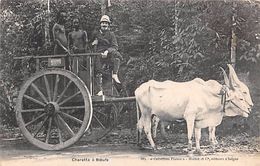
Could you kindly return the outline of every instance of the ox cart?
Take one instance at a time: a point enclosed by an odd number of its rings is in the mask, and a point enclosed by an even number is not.
[[[27,140],[34,145],[44,150],[61,150],[74,144],[84,135],[87,141],[97,140],[103,137],[114,128],[117,122],[118,114],[122,108],[122,102],[135,101],[135,97],[121,97],[111,77],[103,80],[105,94],[101,96],[95,95],[94,58],[102,55],[98,53],[83,53],[85,54],[56,55],[17,57],[15,59],[33,58],[35,60],[36,72],[26,80],[24,82],[20,89],[16,104],[16,114],[17,122],[22,133]],[[76,65],[75,70],[65,70],[63,64],[65,58],[73,59]]]

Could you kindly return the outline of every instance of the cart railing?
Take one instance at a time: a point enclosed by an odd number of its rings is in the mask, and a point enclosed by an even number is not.
[[[40,69],[40,59],[49,59],[62,58],[71,57],[69,58],[78,57],[89,57],[89,75],[91,80],[90,81],[88,86],[90,91],[90,94],[93,95],[94,95],[94,84],[93,86],[94,78],[94,66],[93,57],[97,56],[101,56],[101,53],[81,53],[71,54],[67,53],[69,54],[52,55],[48,55],[34,56],[28,56],[14,57],[15,60],[32,59],[30,58],[36,59],[36,71],[39,71]]]
[[[82,53],[78,54],[66,54],[54,55],[50,55],[34,56],[25,56],[19,57],[15,57],[13,58],[17,60],[33,58],[36,59],[51,58],[56,58],[69,57],[73,57],[88,56],[92,57],[95,56],[101,56],[101,53]]]

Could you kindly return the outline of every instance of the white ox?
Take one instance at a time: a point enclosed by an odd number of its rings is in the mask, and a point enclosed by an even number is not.
[[[169,81],[159,82],[152,80],[142,84],[135,92],[137,112],[141,112],[141,116],[137,124],[137,127],[140,133],[144,130],[153,149],[156,149],[151,133],[151,118],[153,114],[163,121],[170,121],[183,118],[186,119],[188,135],[188,150],[192,150],[192,140],[193,130],[195,131],[196,149],[200,153],[200,148],[201,128],[209,127],[211,136],[215,138],[215,127],[219,125],[222,121],[223,116],[235,116],[239,115],[245,117],[251,112],[251,108],[253,105],[248,87],[239,80],[232,66],[228,64],[229,72],[229,79],[223,69],[225,84],[224,86],[214,80],[205,81],[198,78],[188,82],[177,82]],[[223,95],[220,94],[224,91]]]

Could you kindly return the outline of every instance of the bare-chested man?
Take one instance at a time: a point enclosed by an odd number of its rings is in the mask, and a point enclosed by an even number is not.
[[[65,25],[66,17],[66,12],[62,10],[58,12],[57,17],[57,23],[55,23],[52,30],[53,30],[53,36],[55,45],[54,48],[54,53],[55,55],[64,54],[68,53],[68,42],[66,37],[64,23]],[[65,58],[65,68],[68,69],[69,69],[69,57]]]
[[[81,30],[80,27],[79,22],[79,18],[78,20],[77,18],[73,20],[73,31],[69,33],[68,38],[68,44],[70,48],[73,53],[83,53],[87,51],[88,47],[88,37],[86,31]]]
[[[74,53],[85,53],[88,49],[88,37],[86,31],[81,30],[80,28],[79,19],[77,18],[76,17],[73,21],[73,31],[69,33],[68,38],[68,44],[71,52]],[[78,58],[74,58],[73,61],[72,70],[77,73],[78,73],[79,66],[79,61]],[[83,62],[81,61],[80,61],[81,64]]]

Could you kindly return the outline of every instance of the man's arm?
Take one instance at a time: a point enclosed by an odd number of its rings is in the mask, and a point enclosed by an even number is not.
[[[68,52],[68,48],[67,50],[66,46],[64,46],[60,40],[59,36],[60,30],[60,29],[57,24],[56,22],[55,25],[53,27],[53,33],[54,43],[58,45],[63,48],[66,52]],[[66,39],[66,36],[65,37]],[[66,43],[67,45],[67,42]]]
[[[88,41],[89,43],[87,32],[85,31],[83,31],[83,38],[84,46],[85,50],[89,50],[89,44]]]
[[[73,43],[71,31],[68,35],[68,47],[70,51],[71,51],[73,47]]]
[[[114,33],[112,31],[111,34],[111,47],[112,47],[117,50],[118,50],[118,45],[116,37]]]
[[[52,29],[53,38],[56,45],[56,30],[57,24],[55,23]]]
[[[112,52],[110,51],[114,49],[118,50],[118,45],[116,37],[114,33],[112,32],[110,33],[111,37],[111,47],[109,48],[108,49],[109,52]]]

